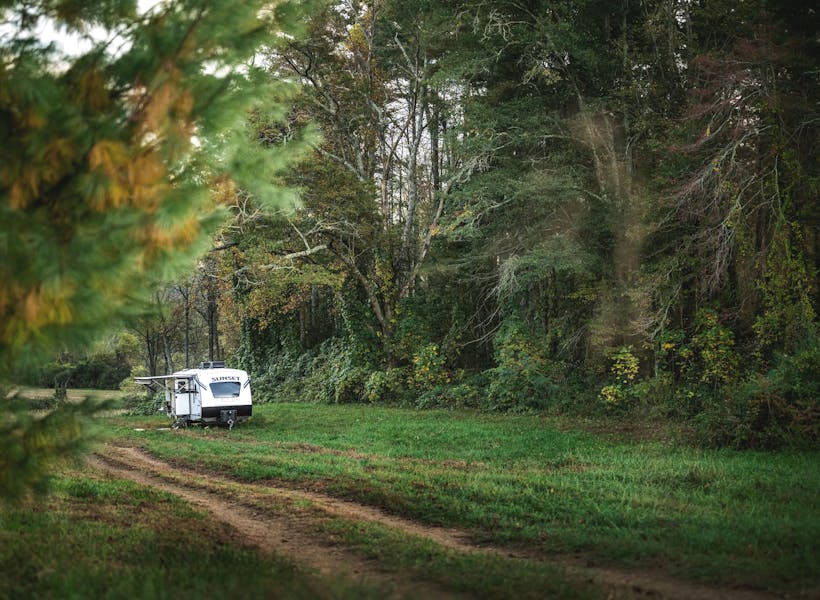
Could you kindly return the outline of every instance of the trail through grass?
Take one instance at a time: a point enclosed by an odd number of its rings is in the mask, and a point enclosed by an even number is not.
[[[820,462],[818,453],[765,453],[698,450],[655,442],[626,442],[557,427],[554,420],[532,416],[499,416],[358,406],[270,405],[256,407],[253,420],[233,431],[194,428],[183,432],[157,431],[158,420],[120,420],[119,434],[163,457],[251,481],[273,479],[354,499],[424,522],[466,528],[479,540],[527,548],[546,556],[582,555],[592,563],[656,569],[689,580],[778,591],[814,588],[818,582]],[[145,432],[132,431],[146,425]]]
[[[57,480],[53,494],[42,500],[30,500],[20,505],[0,505],[0,598],[32,598],[61,600],[69,598],[147,599],[181,598],[292,599],[335,598],[382,598],[378,590],[345,582],[320,579],[298,570],[290,560],[261,554],[223,525],[175,496],[126,481],[104,479],[68,468]]]
[[[696,450],[679,444],[580,431],[568,421],[529,415],[508,416],[371,407],[280,404],[256,406],[253,419],[231,431],[217,428],[170,429],[164,417],[99,416],[97,431],[106,431],[111,443],[140,446],[161,459],[199,472],[250,482],[311,490],[370,505],[421,523],[460,529],[478,543],[511,550],[533,560],[459,552],[374,522],[334,517],[314,521],[315,531],[386,570],[470,596],[488,598],[537,597],[547,589],[552,597],[595,597],[599,591],[562,571],[565,561],[718,586],[717,592],[750,589],[811,598],[819,595],[820,452],[768,453]],[[67,467],[58,477],[55,493],[44,499],[0,507],[0,598],[131,597],[356,598],[379,597],[383,590],[344,582],[334,585],[294,567],[295,562],[258,552],[231,530],[174,496],[134,484],[104,478],[88,470]]]

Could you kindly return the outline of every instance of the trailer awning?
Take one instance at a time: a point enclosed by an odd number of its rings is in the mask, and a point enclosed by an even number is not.
[[[166,375],[162,376],[153,376],[135,377],[134,379],[136,383],[147,386],[153,391],[164,390],[173,390],[173,381],[174,377],[171,375]],[[169,385],[168,381],[172,382]]]
[[[134,379],[136,383],[146,386],[155,391],[166,390],[173,392],[175,388],[174,380],[196,380],[196,374],[187,375],[173,374],[172,375],[152,376],[135,377]]]

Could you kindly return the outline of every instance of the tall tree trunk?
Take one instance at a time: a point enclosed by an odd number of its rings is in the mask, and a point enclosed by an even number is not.
[[[185,304],[184,308],[185,324],[185,369],[190,368],[190,288],[186,286],[184,296],[184,300]]]
[[[434,101],[428,105],[428,122],[431,150],[431,174],[433,190],[434,194],[441,191],[440,170],[439,141],[439,109],[434,96]]]
[[[215,301],[209,290],[207,314],[209,349],[208,358],[210,362],[216,359],[218,331],[217,331],[215,314],[216,310]]]
[[[173,361],[172,354],[167,331],[163,330],[162,335],[162,340],[164,356],[166,364],[167,373],[172,373],[175,371]]]
[[[146,356],[148,364],[149,374],[153,376],[158,375],[157,362],[158,355],[157,354],[155,341],[152,336],[150,331],[146,329],[143,335],[145,342]]]
[[[190,333],[190,316],[191,304],[190,300],[191,292],[191,286],[186,284],[187,285],[175,287],[177,291],[183,299],[184,342],[185,368],[190,368],[190,348],[191,344]]]

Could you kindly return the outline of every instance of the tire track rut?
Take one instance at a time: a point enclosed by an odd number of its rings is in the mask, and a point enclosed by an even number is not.
[[[210,474],[202,474],[161,461],[136,448],[107,445],[103,452],[89,459],[91,465],[116,477],[129,480],[177,495],[202,508],[240,532],[248,543],[264,551],[286,557],[323,575],[344,575],[354,580],[388,586],[393,597],[456,598],[465,596],[445,591],[430,583],[406,578],[384,569],[377,561],[365,559],[317,532],[317,525],[326,517],[339,517],[350,520],[378,523],[414,536],[431,540],[445,548],[460,552],[487,553],[515,559],[528,559],[558,565],[579,580],[593,582],[605,589],[609,598],[663,598],[671,600],[771,600],[779,596],[751,590],[711,587],[674,579],[657,572],[588,566],[580,557],[558,557],[549,559],[503,548],[476,545],[464,531],[429,526],[392,515],[378,509],[319,493],[260,484],[244,483]]]
[[[247,543],[265,552],[284,557],[299,566],[316,572],[322,576],[341,577],[378,587],[389,597],[459,598],[463,596],[444,591],[429,583],[409,579],[383,569],[377,561],[364,559],[312,530],[307,525],[319,521],[315,516],[306,516],[303,511],[284,511],[273,516],[269,511],[261,510],[248,501],[238,500],[230,495],[241,495],[247,485],[212,477],[201,477],[156,460],[133,448],[107,447],[105,455],[97,454],[87,460],[91,466],[116,478],[128,480],[173,494],[187,501],[235,529]],[[281,496],[280,502],[300,498],[283,490],[272,490],[274,496]]]

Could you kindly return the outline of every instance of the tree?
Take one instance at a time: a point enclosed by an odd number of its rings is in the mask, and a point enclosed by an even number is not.
[[[305,249],[285,253],[288,262],[315,266],[317,261],[331,262],[334,269],[344,273],[344,285],[349,293],[336,296],[343,302],[364,303],[370,316],[359,325],[371,329],[380,344],[387,362],[395,361],[392,342],[399,303],[413,294],[452,193],[479,167],[486,153],[476,152],[465,159],[458,134],[458,87],[439,72],[437,61],[445,51],[442,44],[449,26],[447,10],[422,3],[369,3],[349,2],[329,6],[311,20],[309,37],[277,49],[270,57],[272,70],[298,76],[304,85],[294,120],[309,117],[317,122],[323,137],[311,157],[295,170],[294,179],[303,189],[304,211],[291,218],[293,241]],[[269,268],[278,257],[269,255],[267,260],[260,258],[262,267]],[[262,122],[260,129],[263,138],[271,135]]]
[[[259,72],[252,63],[261,46],[281,35],[291,36],[298,32],[304,2],[214,2],[191,0],[158,4],[146,14],[138,14],[135,1],[111,0],[89,3],[48,0],[33,5],[27,2],[4,3],[0,11],[7,30],[0,47],[0,363],[0,379],[7,380],[61,346],[82,344],[131,313],[151,292],[152,283],[165,280],[192,266],[193,259],[208,248],[211,234],[226,214],[219,205],[241,188],[267,206],[278,207],[293,200],[293,194],[277,183],[274,175],[294,153],[293,143],[264,148],[254,143],[245,123],[249,109],[263,97],[269,113],[282,112],[290,86]],[[90,49],[70,55],[36,36],[37,27],[46,23],[90,44]],[[23,421],[10,435],[19,437],[19,453],[3,453],[3,473],[24,469],[38,447],[27,440]],[[86,34],[93,27],[105,32],[102,37]],[[67,445],[75,436],[53,442]]]

